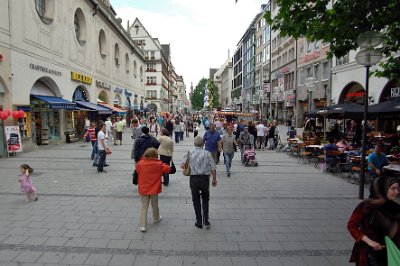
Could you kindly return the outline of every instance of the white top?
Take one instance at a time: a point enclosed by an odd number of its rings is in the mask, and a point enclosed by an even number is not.
[[[108,121],[105,121],[106,129],[107,132],[111,131],[112,123],[110,120],[106,120]]]
[[[85,127],[90,127],[90,120],[86,119],[85,122]]]
[[[98,133],[97,139],[98,141],[98,150],[105,150],[102,144],[101,145],[101,140],[104,140],[105,142],[105,134],[101,129]]]
[[[262,124],[260,124],[256,126],[257,134],[257,136],[264,136],[265,134],[265,126]]]

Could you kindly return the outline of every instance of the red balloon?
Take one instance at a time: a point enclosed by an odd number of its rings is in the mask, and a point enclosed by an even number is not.
[[[23,110],[19,110],[18,112],[18,116],[19,118],[23,118],[25,116],[25,112]]]
[[[11,114],[10,110],[6,109],[8,110],[5,110],[6,115],[7,113],[7,119],[8,117],[8,116],[12,115]]]
[[[4,111],[0,111],[0,120],[2,118],[3,112]]]
[[[8,116],[6,112],[3,112],[1,119],[3,120],[7,120]]]
[[[14,111],[12,112],[12,116],[14,119],[18,119],[19,113],[18,111]]]

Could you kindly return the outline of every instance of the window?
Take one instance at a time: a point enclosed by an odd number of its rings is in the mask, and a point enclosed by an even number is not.
[[[304,53],[304,44],[301,44],[300,47],[300,52],[299,50],[300,56],[299,54],[300,58],[303,57]]]
[[[149,76],[151,77],[147,77],[147,84],[156,85],[156,77],[154,76]]]
[[[104,31],[102,30],[100,30],[99,35],[99,51],[102,58],[103,59],[105,59],[107,55],[106,40],[106,36]]]
[[[285,52],[282,57],[282,65],[286,64],[287,62],[287,52]]]
[[[315,50],[318,50],[320,47],[320,41],[318,40],[316,41],[315,42],[315,46],[314,44]]]
[[[312,68],[311,67],[307,67],[306,70],[306,78],[312,78],[313,77]]]
[[[78,8],[75,13],[74,18],[74,24],[75,34],[78,42],[81,46],[85,45],[86,41],[86,21],[82,10]]]
[[[41,19],[45,24],[49,24],[53,22],[54,18],[55,2],[54,0],[35,0],[35,8],[37,12],[37,13]]]
[[[272,41],[272,49],[273,51],[276,47],[276,39],[275,37]]]
[[[264,43],[265,43],[267,44],[270,40],[270,27],[267,25],[266,29],[265,27],[264,38]]]
[[[298,75],[299,85],[305,84],[304,83],[305,79],[304,70],[302,67],[300,70],[299,68]]]
[[[150,52],[151,56],[151,59],[155,59],[155,52],[153,51]]]
[[[157,91],[155,90],[148,90],[147,93],[147,97],[151,99],[156,99],[157,97]]]
[[[329,71],[330,73],[329,66],[329,61],[325,61],[322,63],[323,67],[323,72],[322,79],[328,79],[329,77]]]
[[[307,40],[307,53],[310,53],[312,49],[312,42],[311,42]]]
[[[277,67],[280,67],[282,65],[281,61],[281,57],[279,56],[277,59]]]
[[[148,63],[146,67],[146,70],[149,71],[156,71],[156,64],[152,63]]]
[[[115,64],[118,68],[120,64],[119,60],[120,58],[119,46],[116,42],[114,52],[115,52],[114,54]]]
[[[126,53],[125,58],[125,63],[126,73],[129,73],[129,57],[128,53]]]
[[[139,69],[140,75],[141,82],[143,82],[143,68],[144,67],[140,66],[140,71]]]
[[[134,59],[133,68],[133,73],[135,79],[137,76],[137,64],[135,60]]]
[[[320,79],[320,66],[319,64],[315,64],[314,67],[314,71],[315,81],[319,81]]]
[[[295,52],[294,48],[293,48],[289,50],[289,62],[295,59]]]

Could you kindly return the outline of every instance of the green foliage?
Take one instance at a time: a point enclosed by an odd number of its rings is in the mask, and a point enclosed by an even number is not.
[[[219,92],[218,88],[215,84],[213,80],[209,79],[208,87],[209,91],[210,107],[211,109],[220,107],[219,104]]]
[[[202,78],[194,90],[192,95],[191,102],[193,110],[200,110],[203,108],[204,104],[204,92],[208,79]]]
[[[374,72],[375,75],[400,81],[400,57],[394,55],[399,52],[400,42],[400,1],[396,0],[336,0],[332,6],[332,1],[328,0],[276,0],[279,10],[277,15],[272,21],[270,12],[266,12],[265,17],[268,23],[272,25],[272,29],[280,31],[281,36],[291,36],[295,38],[304,37],[312,41],[316,40],[320,40],[330,44],[330,57],[334,56],[341,57],[345,55],[350,51],[357,48],[356,40],[360,33],[371,30],[383,32],[384,42],[382,46],[379,50],[385,55],[386,59],[379,63],[383,70]]]

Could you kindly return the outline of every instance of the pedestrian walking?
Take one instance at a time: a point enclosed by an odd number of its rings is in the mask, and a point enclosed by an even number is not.
[[[399,194],[399,181],[393,177],[382,176],[375,179],[373,183],[373,193],[370,198],[360,202],[353,212],[348,222],[347,227],[351,235],[356,241],[353,248],[350,261],[359,265],[388,265],[386,250],[384,249],[385,243],[385,236],[387,236],[400,248],[400,232],[399,228],[400,220],[400,207],[395,201]]]
[[[91,126],[88,128],[84,136],[85,140],[89,135],[92,146],[91,159],[93,160],[95,156],[97,153],[97,143],[96,126],[96,122],[92,122]]]
[[[231,125],[227,126],[227,133],[223,135],[222,140],[222,147],[225,160],[226,172],[228,178],[231,174],[230,170],[235,151],[237,150],[235,148],[237,144],[234,133]]]
[[[135,142],[134,153],[135,162],[138,163],[140,159],[148,148],[153,148],[158,149],[160,145],[160,142],[149,134],[149,129],[146,125],[141,128],[142,130],[142,135],[138,138],[137,138]]]
[[[169,136],[172,138],[173,135],[174,125],[171,120],[172,119],[168,119],[166,123],[165,127],[168,131],[169,132]]]
[[[121,121],[120,117],[117,117],[117,121],[114,126],[116,131],[116,142],[115,140],[114,145],[118,145],[118,141],[120,146],[121,144],[122,146],[122,135],[124,127],[124,123],[125,122]]]
[[[256,147],[260,150],[264,150],[265,132],[265,127],[263,123],[259,122],[258,121],[258,125],[256,127],[257,136]]]
[[[112,123],[111,121],[111,117],[108,117],[106,121],[105,120],[106,130],[106,138],[111,141],[114,141],[114,137],[112,133],[113,129]]]
[[[221,138],[220,134],[216,131],[216,127],[214,123],[210,123],[209,130],[206,131],[203,137],[203,140],[205,144],[205,150],[209,151],[211,154],[216,164],[220,163],[219,162],[218,154],[221,150]]]
[[[162,193],[161,179],[162,175],[170,172],[170,166],[164,163],[158,159],[158,154],[157,149],[153,148],[147,148],[142,157],[136,166],[136,170],[138,175],[138,191],[140,195],[141,199],[141,211],[139,231],[146,232],[147,224],[147,214],[149,203],[151,202],[152,209],[153,213],[153,222],[157,223],[161,221],[162,217],[159,213],[158,198],[158,194]]]
[[[152,118],[148,121],[150,121],[148,126],[150,131],[149,131],[151,136],[155,137],[155,139],[158,135],[160,131],[160,126],[159,128],[158,122],[157,124],[153,118]]]
[[[192,195],[192,200],[196,218],[195,226],[198,228],[203,228],[203,224],[209,229],[211,225],[209,221],[209,203],[210,193],[209,189],[210,185],[210,175],[212,175],[212,185],[213,187],[217,186],[216,171],[216,164],[209,151],[203,149],[204,144],[203,139],[198,135],[194,140],[195,149],[184,156],[184,161],[181,165],[182,169],[187,159],[189,159],[190,171],[190,187]]]
[[[101,129],[98,133],[97,137],[98,147],[98,157],[97,168],[97,172],[102,173],[100,172],[107,173],[107,171],[103,170],[103,166],[104,168],[106,165],[106,156],[107,156],[106,152],[108,149],[105,136],[106,132],[106,125],[103,123],[101,123]]]
[[[178,144],[180,139],[181,129],[180,122],[178,118],[175,118],[175,121],[173,127],[175,138],[175,143]]]
[[[185,127],[185,123],[181,120],[180,121],[180,130],[181,128],[180,135],[180,141],[183,141],[184,139],[184,133],[186,129]]]
[[[173,152],[173,142],[171,138],[169,137],[169,133],[167,129],[163,128],[161,130],[160,136],[156,139],[159,141],[160,145],[158,149],[158,153],[162,162],[168,164],[169,166],[172,160]],[[164,186],[168,186],[169,184],[169,173],[165,173],[164,175],[163,173],[163,182]]]
[[[198,124],[197,122],[194,122],[194,132],[193,130],[194,134],[194,137],[195,139],[198,134],[198,129],[199,131]]]
[[[34,187],[30,176],[33,172],[33,170],[30,166],[26,164],[22,164],[20,167],[21,173],[20,179],[19,180],[21,192],[26,196],[26,202],[34,201],[38,201],[38,197],[36,194],[37,191],[35,187]]]
[[[135,159],[134,151],[135,145],[135,141],[141,136],[142,132],[141,125],[140,127],[139,122],[137,118],[133,118],[131,123],[132,133],[131,140],[132,138],[133,142],[131,154],[131,159]]]
[[[244,162],[243,157],[244,151],[250,149],[254,148],[254,136],[249,133],[248,127],[245,127],[243,132],[240,134],[239,138],[239,142],[241,154],[241,160],[242,164]]]

